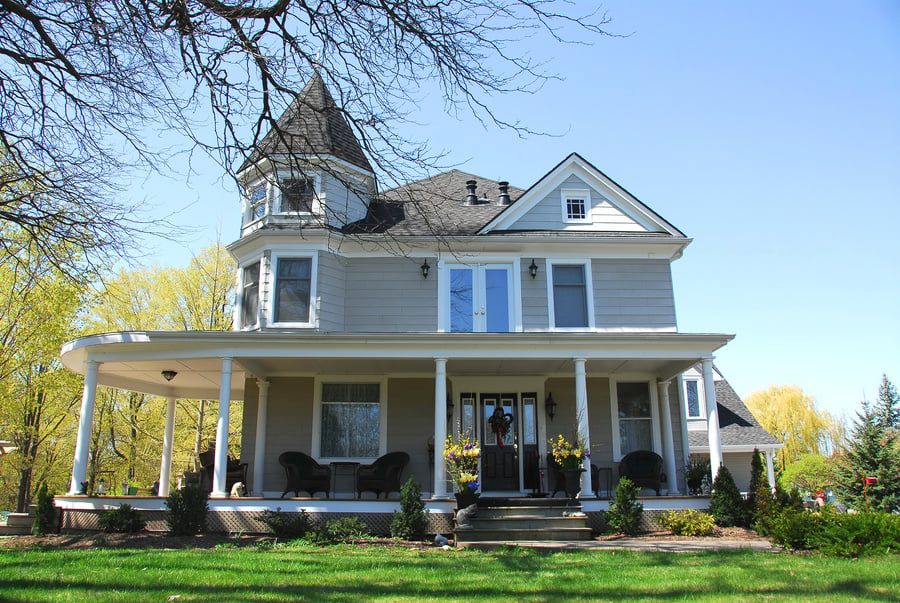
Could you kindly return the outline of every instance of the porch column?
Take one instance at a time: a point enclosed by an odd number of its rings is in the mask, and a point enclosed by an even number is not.
[[[100,363],[89,359],[86,363],[86,369],[80,415],[69,495],[75,495],[81,493],[82,489],[81,484],[86,482],[87,470],[94,411],[99,368]]]
[[[774,460],[775,448],[771,448],[766,451],[765,455],[766,459],[767,476],[771,489],[774,494],[776,487],[775,481]]]
[[[226,483],[229,423],[230,407],[230,395],[233,358],[225,357],[222,361],[219,402],[219,408],[217,424],[213,480],[212,498],[225,498],[229,494],[225,491]]]
[[[675,495],[680,494],[678,487],[677,470],[675,462],[674,437],[672,426],[670,401],[669,396],[669,388],[671,381],[660,381],[658,384],[658,394],[661,420],[663,452],[668,480],[668,495]]]
[[[588,414],[585,363],[585,359],[581,358],[575,358],[575,394],[577,426],[578,434],[584,437],[586,447],[589,452],[591,449]],[[582,497],[586,496],[593,497],[592,481],[591,476],[590,458],[588,458],[586,470],[582,475]]]
[[[158,496],[163,497],[168,497],[170,489],[172,460],[174,441],[174,431],[176,407],[176,401],[175,397],[167,397],[166,417],[163,441],[162,457],[160,471]]]
[[[447,358],[435,358],[435,399],[434,403],[435,415],[434,431],[435,437],[434,478],[433,498],[447,498],[445,472],[445,464],[443,456],[447,436],[446,415],[446,368]]]
[[[266,446],[267,424],[267,413],[269,382],[264,380],[257,379],[258,395],[258,407],[254,453],[253,482],[251,490],[256,496],[263,496],[263,488],[264,457]]]
[[[715,480],[723,459],[720,440],[719,423],[711,358],[702,360],[702,372],[703,376],[708,420],[707,425],[710,455],[711,473],[712,480]]]

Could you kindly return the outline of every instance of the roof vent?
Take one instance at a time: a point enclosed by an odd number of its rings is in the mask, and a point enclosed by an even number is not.
[[[475,180],[469,180],[466,182],[467,194],[464,204],[468,206],[479,205],[479,200],[476,193],[477,183]]]
[[[497,204],[501,206],[507,206],[511,204],[511,199],[508,191],[509,183],[506,181],[502,181],[498,183],[500,193],[497,200]]]

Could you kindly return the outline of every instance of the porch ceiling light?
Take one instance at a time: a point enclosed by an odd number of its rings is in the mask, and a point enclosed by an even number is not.
[[[423,278],[427,279],[430,269],[430,267],[428,263],[426,258],[421,267]]]
[[[168,370],[163,370],[161,373],[164,378],[165,378],[167,382],[170,382],[176,377],[177,373],[176,371]]]
[[[538,271],[538,267],[535,262],[533,258],[531,263],[529,267],[530,274],[533,279],[536,278],[537,273]]]
[[[545,401],[545,411],[551,421],[554,419],[556,412],[557,405],[556,401],[552,397],[552,393],[548,393],[548,396]]]

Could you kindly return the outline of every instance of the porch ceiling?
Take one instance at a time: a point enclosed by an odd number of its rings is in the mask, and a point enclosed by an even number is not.
[[[680,373],[730,341],[731,335],[663,333],[517,333],[495,334],[425,333],[401,334],[186,332],[151,332],[143,333],[116,333],[84,337],[63,346],[62,362],[73,371],[84,374],[87,361],[99,361],[99,384],[151,394],[181,398],[218,399],[223,358],[232,358],[231,399],[242,400],[245,378],[320,374],[411,375],[433,378],[436,358],[447,358],[447,375],[546,375],[574,373],[574,358],[585,358],[587,374],[650,373],[666,380]],[[177,376],[169,383],[163,378],[162,371],[177,371]]]

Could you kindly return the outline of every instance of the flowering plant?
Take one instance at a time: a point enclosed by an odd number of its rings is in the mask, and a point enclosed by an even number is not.
[[[458,491],[463,492],[467,491],[476,492],[480,486],[478,479],[478,464],[480,456],[480,447],[477,440],[472,440],[466,435],[459,435],[455,442],[453,436],[448,436],[445,445],[443,454],[447,470],[454,482]]]
[[[570,442],[561,434],[555,439],[549,440],[554,460],[562,467],[568,469],[581,468],[584,461],[590,457],[590,453],[586,445],[585,439],[579,434],[574,442]]]

